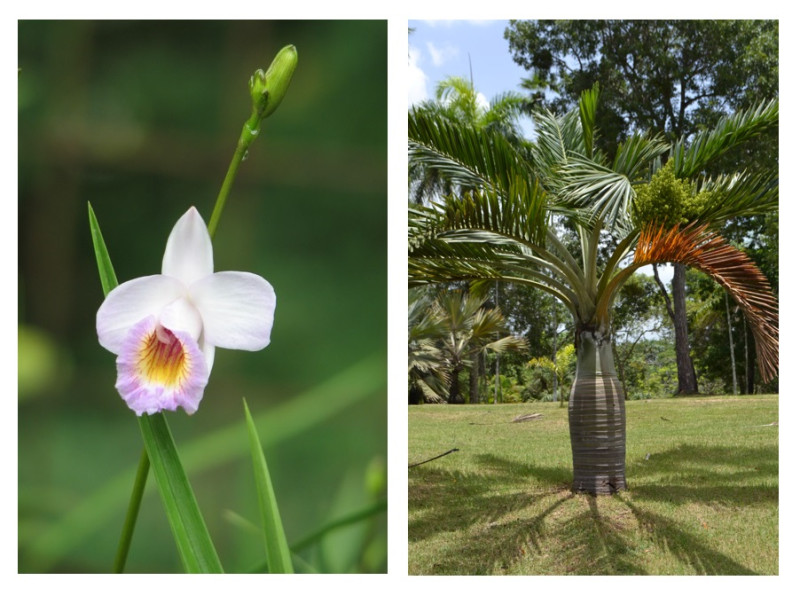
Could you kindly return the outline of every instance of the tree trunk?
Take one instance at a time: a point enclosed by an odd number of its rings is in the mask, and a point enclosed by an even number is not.
[[[625,403],[621,385],[615,372],[610,333],[600,334],[589,328],[580,329],[577,338],[577,370],[569,400],[569,421],[573,460],[573,491],[594,494],[612,494],[626,488],[625,467],[626,432],[625,427]]]
[[[462,369],[462,366],[457,366],[452,369],[450,388],[449,392],[448,403],[453,404],[461,404],[465,403],[463,397],[460,392],[459,377],[459,373]]]
[[[690,354],[688,338],[688,324],[686,308],[686,288],[685,284],[686,274],[685,265],[674,263],[673,268],[674,272],[672,282],[674,313],[675,341],[676,358],[678,371],[678,394],[698,394],[698,387],[693,363]]]
[[[553,374],[553,402],[559,401],[558,397],[559,391],[559,386],[557,372],[555,366],[557,363],[558,341],[558,313],[556,299],[557,298],[553,297],[553,310],[554,320],[553,343],[553,361],[554,365]]]
[[[745,318],[743,316],[744,334],[745,362],[746,378],[746,394],[750,395],[754,394],[755,362],[755,358],[749,355],[749,346],[751,335],[751,333]]]
[[[470,370],[470,397],[469,402],[472,404],[476,404],[480,403],[480,396],[479,385],[481,376],[483,355],[483,351],[477,351],[473,354],[472,361],[472,366]]]
[[[728,296],[726,291],[725,296],[725,301],[728,330],[729,340],[729,345],[732,373],[732,390],[734,395],[738,395],[738,387],[736,373],[735,351],[734,346],[733,334]]]

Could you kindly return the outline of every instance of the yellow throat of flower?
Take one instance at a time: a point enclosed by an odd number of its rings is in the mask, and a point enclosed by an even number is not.
[[[179,386],[185,379],[188,373],[189,355],[184,345],[170,330],[158,326],[155,330],[145,336],[142,341],[138,353],[136,369],[141,380],[149,384],[173,388]]]

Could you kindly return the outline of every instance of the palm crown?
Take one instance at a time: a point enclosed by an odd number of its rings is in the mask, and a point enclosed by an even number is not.
[[[727,244],[713,232],[731,218],[758,214],[777,208],[778,190],[776,172],[750,173],[743,171],[707,178],[702,172],[721,154],[778,122],[778,102],[769,102],[721,120],[716,128],[668,145],[660,135],[634,135],[619,146],[612,158],[594,151],[594,116],[599,90],[585,91],[578,108],[560,118],[544,111],[536,116],[537,136],[535,144],[524,154],[501,134],[455,122],[435,112],[420,110],[409,113],[409,159],[435,171],[461,190],[430,206],[412,207],[409,214],[409,272],[411,284],[468,279],[497,279],[533,285],[557,297],[572,312],[576,325],[608,329],[611,305],[621,285],[637,268],[651,263],[678,262],[700,269],[722,284],[742,307],[755,331],[762,376],[767,380],[777,372],[777,304],[764,277],[742,252]],[[637,186],[647,184],[660,169],[668,167],[675,178],[690,181],[696,202],[689,222],[659,220],[637,210]],[[579,248],[576,252],[557,233],[561,224],[577,233]],[[603,263],[599,257],[602,248],[609,254]]]

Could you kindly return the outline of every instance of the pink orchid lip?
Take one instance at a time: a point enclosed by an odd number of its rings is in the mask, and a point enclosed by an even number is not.
[[[133,326],[125,339],[117,359],[118,380],[116,388],[129,407],[140,416],[144,413],[151,414],[164,410],[176,411],[179,406],[192,415],[199,406],[209,375],[205,359],[198,345],[188,333],[168,329],[158,324],[154,316],[149,316]]]

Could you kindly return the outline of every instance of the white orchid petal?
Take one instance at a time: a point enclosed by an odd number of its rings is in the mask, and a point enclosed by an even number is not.
[[[269,345],[276,301],[275,292],[270,284],[260,276],[243,272],[220,272],[195,282],[189,289],[191,299],[202,315],[205,341],[218,347],[256,351]]]
[[[97,312],[96,323],[99,342],[102,346],[113,353],[118,354],[129,331],[136,323],[149,316],[158,317],[164,307],[186,294],[186,287],[177,279],[161,275],[154,275],[131,280],[118,286],[110,292]]]
[[[200,349],[204,356],[206,361],[207,370],[210,372],[213,366],[215,357],[215,346],[209,342],[205,341],[204,337],[201,337],[199,344]]]
[[[177,278],[187,286],[196,281],[213,273],[213,252],[211,240],[205,223],[196,209],[192,206],[176,223],[168,239],[162,263],[162,274]]]
[[[188,333],[196,342],[199,339],[203,326],[200,314],[191,302],[183,297],[168,304],[161,312],[159,318],[159,322],[162,326],[174,331],[182,331]]]

